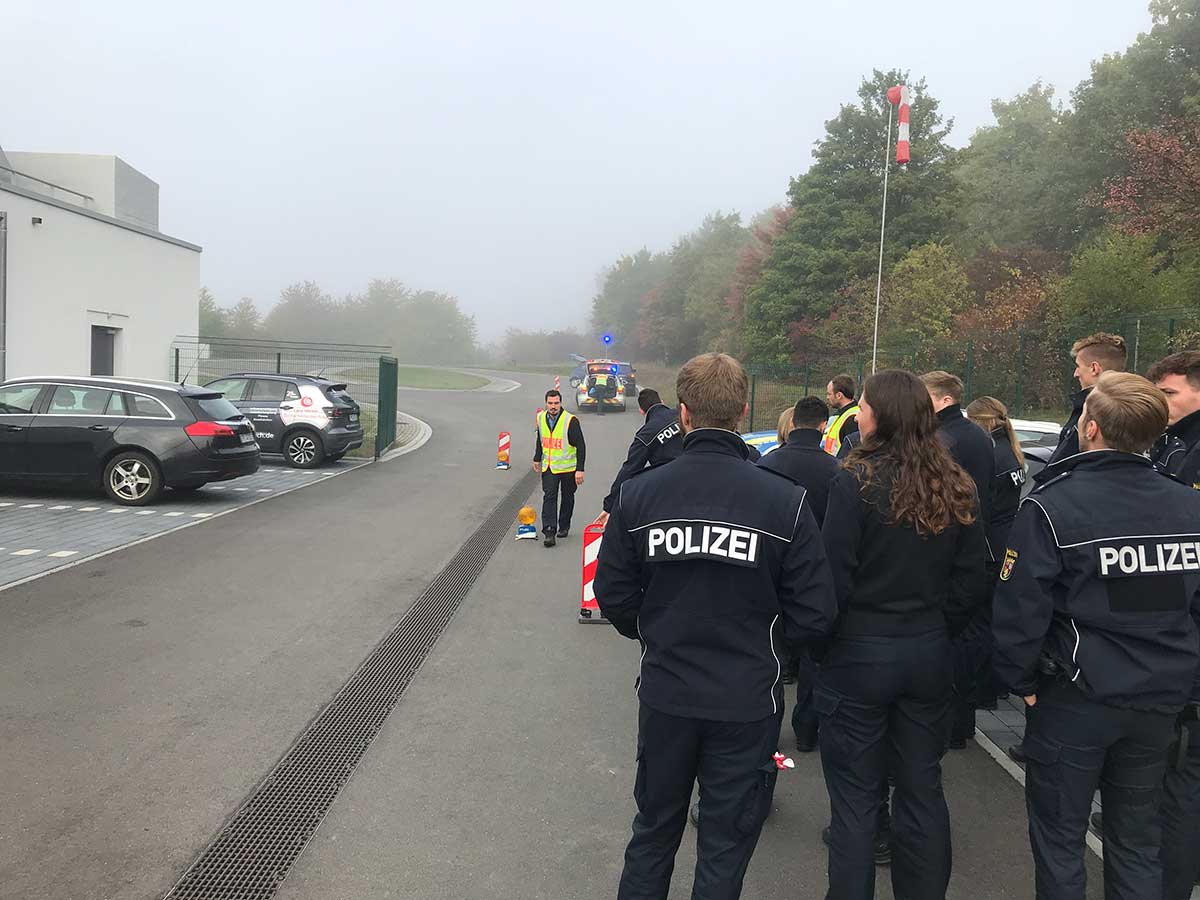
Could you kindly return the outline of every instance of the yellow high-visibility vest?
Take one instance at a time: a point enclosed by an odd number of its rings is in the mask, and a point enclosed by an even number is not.
[[[542,449],[542,472],[549,470],[556,474],[575,472],[577,464],[577,452],[575,447],[569,444],[567,438],[569,426],[574,417],[564,409],[560,414],[552,431],[547,420],[547,414],[544,410],[538,413],[538,428]]]
[[[857,415],[860,408],[856,405],[852,405],[835,417],[826,428],[823,444],[823,449],[831,455],[837,456],[841,446],[841,431],[848,419]]]

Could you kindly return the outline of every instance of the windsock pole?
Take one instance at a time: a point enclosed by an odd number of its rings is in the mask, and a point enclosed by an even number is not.
[[[887,140],[885,144],[883,193],[879,255],[878,262],[877,287],[875,303],[872,360],[871,373],[876,373],[878,346],[879,322],[880,315],[882,276],[886,222],[888,180],[890,165],[892,114],[890,101],[887,108],[888,112],[888,125]]]

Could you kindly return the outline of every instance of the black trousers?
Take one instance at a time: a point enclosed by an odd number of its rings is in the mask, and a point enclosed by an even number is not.
[[[1028,760],[1026,770],[1026,796],[1038,900],[1084,900],[1086,891],[1085,842],[1094,791],[1099,787],[1103,805],[1105,900],[1144,900],[1162,897],[1162,868],[1159,857],[1160,831],[1158,803],[1176,716],[1170,714],[1123,709],[1092,702],[1070,683],[1055,682],[1039,690],[1035,715],[1028,719],[1024,744]]]
[[[818,735],[819,722],[813,702],[813,692],[818,671],[816,663],[805,653],[791,662],[796,671],[796,701],[791,718],[792,727],[798,742],[805,744],[815,743]]]
[[[911,900],[944,900],[951,869],[951,844],[949,816],[942,787],[941,759],[946,747],[952,675],[950,644],[944,631],[916,636],[894,637],[838,637],[821,665],[813,700],[820,718],[820,746],[832,817],[827,900],[872,900],[875,886],[874,846],[890,775],[894,782],[891,817],[892,879],[895,896]]]
[[[543,503],[542,514],[543,532],[548,535],[554,535],[560,531],[567,531],[570,525],[575,503],[576,484],[574,471],[567,473],[553,473],[548,469],[542,472]],[[561,507],[558,501],[561,490]]]
[[[1178,766],[1169,763],[1163,780],[1161,858],[1163,873],[1163,900],[1186,900],[1191,897],[1193,885],[1200,872],[1200,722],[1192,721],[1187,724],[1190,739]]]
[[[741,894],[743,879],[771,805],[777,770],[772,758],[777,748],[782,714],[754,722],[724,722],[675,717],[641,705],[634,796],[638,808],[618,890],[618,900],[666,900],[677,851],[684,832],[694,783],[700,781],[700,809],[693,900],[736,900]]]

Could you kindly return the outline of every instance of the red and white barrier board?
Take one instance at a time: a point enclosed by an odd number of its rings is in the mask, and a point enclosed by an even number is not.
[[[510,468],[510,460],[511,438],[510,433],[506,432],[500,432],[498,436],[498,445],[496,469],[502,469],[506,470]]]
[[[583,623],[598,623],[607,624],[608,620],[602,617],[595,597],[593,584],[596,572],[598,556],[603,538],[604,526],[594,523],[585,526],[583,532],[581,600],[578,622]]]

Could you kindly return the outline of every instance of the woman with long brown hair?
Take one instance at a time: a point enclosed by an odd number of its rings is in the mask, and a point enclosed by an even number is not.
[[[995,561],[989,568],[993,583],[998,576],[1009,533],[1019,506],[1022,487],[1025,482],[1024,455],[1008,415],[1007,407],[995,397],[984,396],[976,399],[966,407],[967,416],[991,435],[995,444],[994,474],[990,487],[989,516],[985,528]]]
[[[935,435],[937,425],[928,391],[920,380],[908,372],[886,371],[872,376],[865,385],[857,421],[863,437],[833,481],[822,533],[840,604],[838,626],[823,661],[815,692],[823,766],[832,809],[828,900],[869,900],[874,897],[876,820],[890,777],[895,781],[891,832],[892,880],[895,894],[912,900],[943,900],[951,870],[950,826],[941,780],[941,757],[945,749],[952,680],[951,638],[967,624],[986,599],[984,534],[974,482],[953,460]]]

